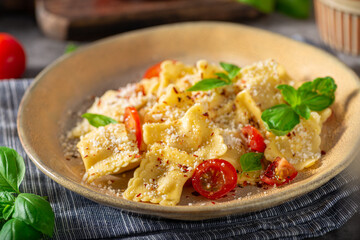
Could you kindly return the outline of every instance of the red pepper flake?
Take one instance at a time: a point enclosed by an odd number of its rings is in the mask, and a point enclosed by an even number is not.
[[[142,156],[138,154],[137,155],[136,153],[135,158],[140,158]]]
[[[204,115],[202,116],[208,117],[209,116],[208,112],[206,112],[202,114]]]
[[[85,155],[84,158],[87,158],[88,156],[89,155]]]
[[[215,205],[215,202],[211,202],[211,203]]]
[[[141,195],[141,193],[140,193],[136,195],[136,197],[140,197]]]
[[[66,160],[70,161],[70,158],[66,158]]]
[[[169,164],[169,160],[168,161],[167,159],[166,164]]]
[[[184,177],[189,177],[186,175],[184,175]]]
[[[100,98],[97,104],[97,106],[100,106],[101,104],[101,100]]]
[[[178,94],[178,92],[176,88],[174,86],[173,89],[176,94]]]
[[[169,104],[165,101],[163,101],[164,104]]]
[[[136,84],[135,91],[137,93],[141,92],[144,97],[146,95],[144,86],[141,84]]]
[[[190,100],[191,98],[188,94],[186,97]]]
[[[197,155],[193,154],[194,157],[199,157]]]
[[[214,132],[212,132],[211,135],[212,137],[214,134]]]
[[[95,175],[95,173],[92,173],[91,176]]]
[[[177,98],[179,103],[180,101],[181,103],[181,98],[180,97]]]

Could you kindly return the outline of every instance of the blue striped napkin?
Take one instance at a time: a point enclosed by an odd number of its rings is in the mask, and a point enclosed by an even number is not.
[[[338,228],[348,221],[358,210],[360,202],[357,197],[360,187],[356,185],[357,176],[346,170],[318,189],[294,200],[272,208],[239,216],[231,216],[219,219],[191,222],[163,219],[156,217],[144,216],[100,205],[66,189],[53,181],[38,170],[26,155],[21,145],[17,134],[16,123],[17,110],[22,96],[32,79],[0,81],[0,145],[8,146],[15,149],[24,157],[27,169],[24,181],[21,187],[21,191],[47,196],[55,212],[56,220],[56,227],[53,239],[174,239],[215,239],[244,238],[248,240],[255,239],[300,239],[319,236]]]

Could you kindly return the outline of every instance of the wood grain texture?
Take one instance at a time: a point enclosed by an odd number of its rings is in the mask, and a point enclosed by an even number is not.
[[[251,7],[237,2],[233,0],[173,0],[122,0],[36,0],[36,13],[38,23],[44,33],[50,37],[63,40],[67,39],[80,40],[97,38],[116,33],[138,28],[181,21],[200,20],[223,20],[238,21],[244,19],[255,18],[261,14]]]

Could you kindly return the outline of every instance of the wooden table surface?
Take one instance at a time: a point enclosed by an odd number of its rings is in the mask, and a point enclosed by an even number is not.
[[[34,77],[45,67],[63,54],[68,43],[47,38],[43,35],[37,26],[35,19],[33,17],[24,15],[0,15],[0,32],[7,32],[13,35],[19,39],[25,47],[27,55],[27,69],[23,77]],[[322,44],[313,17],[307,20],[296,20],[277,14],[262,17],[258,19],[244,22],[242,23],[252,26],[264,29],[297,39],[302,39],[318,45]],[[316,239],[360,239],[360,214],[358,213],[339,229],[331,232]],[[360,57],[348,56],[343,53],[333,53],[343,62],[354,70],[360,76]],[[81,45],[87,44],[87,42],[75,43]]]

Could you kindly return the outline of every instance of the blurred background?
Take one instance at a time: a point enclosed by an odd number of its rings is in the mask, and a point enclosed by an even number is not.
[[[67,51],[73,50],[78,46],[86,44],[97,39],[122,32],[151,26],[184,21],[192,21],[211,20],[236,22],[265,29],[285,35],[294,39],[315,45],[333,53],[360,74],[359,60],[358,56],[360,43],[358,33],[353,33],[351,37],[348,30],[358,30],[357,15],[360,11],[360,1],[354,0],[303,0],[167,0],[29,0],[0,0],[0,32],[5,32],[14,36],[24,47],[27,58],[26,69],[22,77],[34,77],[47,65]],[[354,2],[358,5],[350,5],[336,6],[340,2]],[[341,17],[338,24],[336,19],[337,15]],[[316,19],[319,24],[320,30],[316,26]]]

